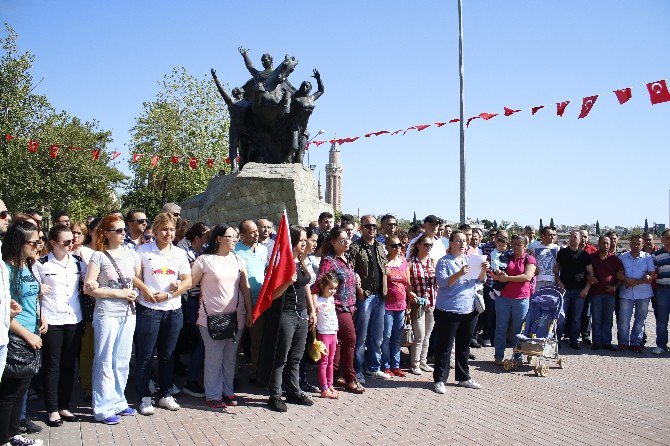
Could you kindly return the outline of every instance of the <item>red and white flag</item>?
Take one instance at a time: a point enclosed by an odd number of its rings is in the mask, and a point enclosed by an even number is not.
[[[214,159],[212,158],[208,158],[206,161],[206,166],[209,168],[213,168],[214,164]]]
[[[522,110],[517,110],[506,107],[504,107],[504,115],[506,116],[510,116],[515,113],[519,112]]]
[[[31,153],[36,153],[38,149],[39,145],[39,141],[33,140],[29,140],[28,145],[28,151]]]
[[[155,168],[157,165],[160,158],[160,156],[156,155],[154,155],[151,159],[151,164],[152,168]]]
[[[134,163],[138,162],[144,155],[145,154],[142,154],[136,153],[132,155],[132,159],[131,162]]]
[[[117,151],[113,151],[111,155],[110,160],[114,160],[119,157],[122,153]]]
[[[54,144],[50,146],[50,157],[53,159],[57,158],[58,155],[60,151],[61,145],[55,144]]]
[[[189,161],[189,167],[192,169],[197,169],[198,158],[195,157],[191,157]]]
[[[620,104],[622,105],[628,101],[632,98],[632,92],[631,88],[625,88],[623,89],[615,90],[614,92]]]
[[[670,101],[670,91],[669,91],[665,80],[659,80],[659,81],[648,83],[647,86],[650,97],[651,103],[653,105],[661,103]]]
[[[532,114],[533,115],[534,115],[541,109],[545,107],[543,106],[535,106],[534,108],[533,106],[531,110]]]
[[[100,149],[94,149],[92,152],[92,160],[94,160],[94,161],[99,159],[101,151]]]
[[[6,134],[5,137],[6,142],[8,142],[12,140],[13,138],[14,140],[14,136],[10,135],[11,134]]]
[[[171,162],[175,164],[179,163],[179,157],[177,156],[171,156]]]
[[[265,278],[256,304],[253,311],[253,321],[255,322],[260,315],[272,305],[272,296],[275,290],[285,283],[291,280],[296,271],[292,250],[289,229],[289,225],[286,212],[284,209],[277,233],[277,237],[271,254],[265,274]]]
[[[596,96],[584,97],[580,114],[577,119],[581,119],[587,116],[591,110],[596,101],[598,97],[598,95],[594,95]]]
[[[557,115],[561,117],[562,117],[564,113],[566,108],[570,102],[571,101],[563,101],[565,102],[560,102],[556,104],[557,108]]]
[[[479,115],[481,118],[485,120],[489,120],[497,116],[499,114],[495,113],[490,113],[484,112]]]

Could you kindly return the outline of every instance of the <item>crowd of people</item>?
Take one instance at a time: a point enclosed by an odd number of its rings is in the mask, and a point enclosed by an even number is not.
[[[266,268],[274,243],[274,224],[267,219],[245,220],[238,225],[191,223],[181,217],[179,206],[170,202],[150,221],[142,209],[116,212],[84,222],[71,221],[67,213],[57,212],[46,235],[40,213],[34,210],[12,215],[0,200],[1,253],[0,282],[0,445],[42,445],[41,440],[23,436],[40,428],[25,416],[28,388],[39,389],[45,402],[47,425],[55,428],[80,419],[71,409],[71,398],[77,377],[96,421],[114,426],[126,416],[153,415],[157,408],[173,411],[181,409],[175,396],[181,392],[204,399],[204,405],[216,409],[239,404],[235,391],[238,357],[245,360],[249,381],[267,389],[269,409],[286,413],[289,404],[312,406],[314,394],[326,399],[340,399],[340,391],[363,394],[367,379],[391,379],[432,372],[433,390],[444,395],[451,367],[458,385],[475,390],[483,387],[470,375],[471,348],[494,347],[494,364],[501,364],[528,311],[530,296],[538,289],[549,286],[562,290],[566,323],[557,330],[569,347],[642,352],[646,340],[644,327],[650,301],[656,318],[656,355],[667,352],[670,305],[670,229],[663,232],[658,248],[651,233],[630,237],[630,250],[621,252],[615,231],[600,236],[595,247],[584,230],[572,230],[567,246],[559,248],[554,227],[540,227],[538,240],[530,226],[520,235],[492,228],[486,233],[467,224],[451,227],[432,214],[404,233],[393,215],[353,217],[345,214],[338,222],[326,211],[307,227],[291,226],[289,232],[296,273],[272,292],[272,305],[255,320],[252,315],[265,279]],[[137,400],[129,403],[124,392],[132,366]],[[409,364],[401,368],[401,345],[409,346]],[[175,383],[175,373],[187,376],[181,389]],[[318,383],[311,382],[310,369],[317,368]],[[617,345],[612,343],[616,315]]]

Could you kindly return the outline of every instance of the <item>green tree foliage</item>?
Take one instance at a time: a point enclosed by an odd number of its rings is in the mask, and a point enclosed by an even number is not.
[[[84,123],[64,111],[56,112],[45,96],[32,93],[33,80],[30,71],[35,57],[28,52],[20,53],[17,45],[18,35],[6,24],[6,36],[2,41],[2,55],[0,59],[0,129],[3,141],[0,145],[0,195],[12,212],[19,212],[29,208],[35,208],[47,214],[59,210],[67,211],[75,219],[82,219],[87,215],[95,215],[118,206],[114,190],[126,178],[119,170],[109,165],[110,157],[103,151],[111,140],[111,133],[100,129],[96,121]],[[62,148],[56,159],[50,158],[49,149],[50,144],[63,144]],[[27,152],[28,139],[38,140],[40,144],[37,153]],[[91,149],[100,149],[101,153],[99,160],[93,162]],[[16,138],[6,143],[4,134],[11,134]],[[71,150],[67,147],[79,147],[90,150]]]
[[[228,155],[228,136],[229,120],[227,108],[210,78],[206,76],[201,79],[190,76],[183,67],[175,67],[170,74],[165,75],[154,101],[143,103],[143,110],[131,132],[132,152],[144,155],[137,163],[129,162],[134,176],[123,199],[125,207],[144,207],[149,215],[155,215],[166,202],[180,202],[204,191],[210,179],[221,170],[231,168],[223,162]],[[198,158],[197,169],[189,168],[190,157]],[[208,168],[205,161],[214,157],[215,163],[213,168]],[[160,157],[157,165],[153,168],[152,159],[155,155]],[[178,163],[171,162],[170,156],[178,156]]]
[[[597,219],[595,227],[596,235],[600,236],[601,234],[601,229],[599,223],[599,222]]]

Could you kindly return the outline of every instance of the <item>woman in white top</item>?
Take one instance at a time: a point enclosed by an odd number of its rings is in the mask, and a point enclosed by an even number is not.
[[[252,320],[251,294],[244,260],[233,252],[238,236],[236,228],[226,225],[217,225],[212,229],[210,239],[204,253],[194,261],[191,272],[192,286],[200,284],[201,294],[201,304],[197,322],[205,348],[204,381],[206,404],[213,408],[237,405],[233,389],[238,343],[242,336],[245,325],[250,325]],[[210,335],[207,322],[208,316],[234,313],[236,311],[237,331],[233,338],[214,340]]]
[[[75,422],[80,420],[71,413],[69,408],[74,378],[74,369],[77,353],[80,348],[82,333],[82,314],[80,302],[80,292],[86,268],[80,258],[72,255],[73,235],[69,227],[57,225],[49,230],[49,243],[52,251],[35,264],[43,285],[48,292],[43,294],[41,302],[41,314],[50,322],[50,330],[43,337],[44,396],[47,415],[47,424],[52,427],[60,427],[64,421]]]

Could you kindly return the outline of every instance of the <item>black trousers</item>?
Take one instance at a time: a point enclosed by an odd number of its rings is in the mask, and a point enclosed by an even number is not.
[[[56,325],[49,325],[49,330],[42,336],[43,342],[44,400],[47,413],[63,410],[69,410],[71,395],[75,378],[74,373],[76,360],[81,347],[81,342],[83,334],[83,323],[78,324]]]
[[[269,392],[271,397],[280,397],[282,393],[282,381],[286,389],[287,395],[296,395],[300,393],[299,382],[299,364],[304,353],[308,329],[308,320],[306,310],[301,315],[293,311],[282,311],[279,320],[279,327],[271,372],[269,380]]]
[[[10,378],[3,375],[0,385],[0,444],[8,443],[10,439],[16,435],[20,434],[20,416],[23,404],[23,400],[26,394],[31,381],[31,377],[21,378]]]
[[[435,383],[441,381],[446,383],[449,375],[449,367],[452,345],[455,339],[455,377],[456,381],[466,381],[470,379],[468,361],[469,359],[470,343],[477,319],[478,312],[474,311],[468,314],[462,314],[451,312],[447,312],[436,309],[434,313],[435,324],[433,329],[434,339],[436,343],[434,352],[435,352],[434,370],[433,377]]]

